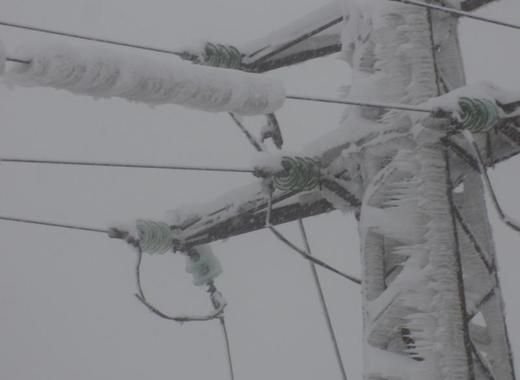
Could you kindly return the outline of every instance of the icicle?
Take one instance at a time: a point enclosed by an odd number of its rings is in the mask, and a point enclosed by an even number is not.
[[[12,70],[8,71],[8,80],[21,86],[46,86],[95,97],[117,97],[150,105],[175,104],[210,112],[231,112],[241,115],[255,115],[272,113],[284,105],[285,93],[282,83],[259,74],[253,74],[233,70],[196,65],[169,58],[131,56],[100,49],[76,49],[66,46],[40,48],[31,50],[24,56],[30,60],[31,64],[16,64]]]

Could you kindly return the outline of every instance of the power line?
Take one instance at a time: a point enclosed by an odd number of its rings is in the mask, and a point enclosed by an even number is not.
[[[422,7],[452,14],[459,16],[468,18],[480,21],[494,24],[506,27],[520,30],[520,25],[504,21],[497,19],[487,17],[479,16],[469,12],[464,11],[433,4],[429,3],[425,3],[420,1],[410,0],[388,0],[390,1]]]
[[[139,44],[120,41],[104,38],[78,34],[24,24],[0,20],[0,25],[13,28],[48,34],[113,45],[172,55],[183,57],[183,52]],[[387,0],[395,2],[422,7],[430,9],[444,12],[480,21],[520,30],[520,25],[492,18],[476,15],[472,13],[442,6],[413,0]],[[274,54],[281,52],[306,39],[342,21],[344,17],[340,17],[324,25],[317,29],[294,40],[259,59],[261,61],[269,57]],[[6,58],[9,61],[28,64],[31,61],[15,58]]]
[[[144,45],[113,40],[99,37],[89,36],[66,32],[45,28],[32,26],[25,24],[10,22],[0,20],[0,25],[13,28],[61,36],[83,40],[90,41],[119,46],[149,51],[159,53],[180,56],[182,56],[182,52],[161,48]]]
[[[342,359],[341,354],[329,311],[326,302],[324,293],[315,264],[314,263],[310,263],[311,270],[313,278],[319,297],[321,306],[326,322],[329,333],[332,343],[336,358],[343,380],[348,380],[345,367]],[[310,246],[304,223],[302,219],[299,219],[298,223],[307,254],[312,257],[312,252]]]
[[[380,108],[400,110],[418,112],[427,113],[431,113],[434,111],[431,109],[421,107],[403,104],[383,103],[378,103],[358,101],[347,100],[337,99],[335,98],[319,97],[301,96],[293,95],[287,95],[286,99],[294,100],[307,101],[327,103],[338,104],[351,105],[376,108]]]
[[[5,57],[6,61],[11,62],[25,64],[29,65],[30,63],[31,65],[31,60],[26,60],[17,58]]]
[[[16,217],[0,216],[0,221],[12,222],[45,226],[57,228],[75,230],[107,234],[110,232],[107,230],[93,227],[74,225],[70,224],[58,223],[46,221],[30,219],[20,218]]]
[[[219,319],[219,320],[224,338],[225,342],[226,352],[227,361],[230,380],[234,380],[235,379],[234,370],[231,351],[231,345],[229,335],[226,324],[225,319],[222,315]]]
[[[21,158],[1,158],[0,163],[29,164],[55,165],[72,166],[95,167],[120,168],[148,169],[167,170],[198,171],[217,172],[240,173],[254,173],[255,169],[245,168],[215,167],[205,166],[172,165],[157,165],[149,164],[127,163],[104,162],[82,161],[50,160],[29,159]]]
[[[322,261],[314,257],[309,255],[303,250],[299,248],[291,242],[272,225],[265,226],[282,242],[294,251],[299,254],[304,258],[348,280],[358,285],[361,285],[361,280],[355,277],[345,273]]]

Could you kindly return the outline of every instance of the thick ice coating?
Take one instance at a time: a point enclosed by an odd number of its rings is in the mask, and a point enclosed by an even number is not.
[[[32,62],[28,64],[16,64],[7,72],[8,80],[14,84],[25,86],[45,86],[67,90],[74,93],[99,97],[117,97],[150,105],[175,104],[210,112],[231,112],[241,115],[248,116],[271,113],[280,108],[285,101],[285,92],[281,82],[260,74],[255,74],[220,68],[201,66],[184,62],[177,58],[155,56],[147,57],[120,53],[103,49],[75,48],[61,45],[24,50],[24,58]]]

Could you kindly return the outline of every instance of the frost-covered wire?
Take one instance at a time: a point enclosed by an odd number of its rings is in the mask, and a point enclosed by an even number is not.
[[[6,71],[7,80],[13,84],[24,86],[43,86],[66,90],[76,94],[107,98],[116,97],[150,105],[175,104],[208,112],[231,112],[245,116],[268,114],[278,110],[285,102],[285,91],[281,82],[261,74],[255,74],[234,70],[191,64],[178,59],[170,59],[163,57],[144,57],[114,52],[103,49],[85,48],[79,49],[61,44],[28,49],[21,55],[22,59],[30,60],[30,64],[14,64]]]
[[[520,223],[513,218],[506,214],[503,210],[499,202],[490,179],[488,174],[479,148],[474,139],[472,133],[466,130],[461,131],[469,144],[474,153],[475,157],[477,160],[480,170],[482,176],[484,180],[485,186],[491,198],[493,204],[502,222],[514,230],[520,233]]]

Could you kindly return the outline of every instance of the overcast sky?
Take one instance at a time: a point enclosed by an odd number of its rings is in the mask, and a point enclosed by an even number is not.
[[[193,379],[227,379],[225,356],[218,323],[182,326],[161,320],[148,312],[133,298],[135,253],[122,243],[95,234],[0,223],[0,240],[3,245],[0,257],[0,379],[15,380]],[[226,115],[207,114],[174,106],[149,107],[120,100],[95,100],[48,89],[9,89],[0,85],[0,156],[5,156],[192,164],[247,165],[253,152]],[[307,265],[264,231],[213,244],[225,270],[217,283],[230,303],[226,312],[238,380],[283,379],[340,379]],[[236,43],[257,38],[323,4],[327,0],[146,0],[0,0],[0,19],[167,48],[174,48],[203,40]],[[140,217],[162,217],[163,211],[210,199],[252,179],[244,174],[173,173],[151,171],[38,167],[1,165],[0,214],[104,227],[115,221],[125,221]],[[468,81],[489,80],[509,88],[520,88],[519,32],[467,20],[461,31]],[[192,286],[180,256],[146,257],[143,280],[152,301],[171,313],[203,312],[209,308],[205,292]],[[320,271],[351,380],[361,380],[361,320],[359,288]],[[359,244],[353,216],[334,213],[307,221],[315,255],[351,273],[359,274]],[[320,135],[337,127],[342,107],[319,104],[287,103],[279,114],[288,150],[297,150]],[[335,96],[340,85],[349,83],[350,70],[346,64],[331,57],[276,72],[292,93]],[[493,218],[513,347],[520,354],[520,299],[517,295],[520,237],[504,228]],[[492,173],[500,197],[514,215],[520,216],[518,157],[498,166]],[[0,36],[10,52],[23,42],[60,40],[0,27]],[[520,6],[516,0],[504,0],[480,12],[520,23]],[[282,228],[296,242],[299,237],[295,225]]]

